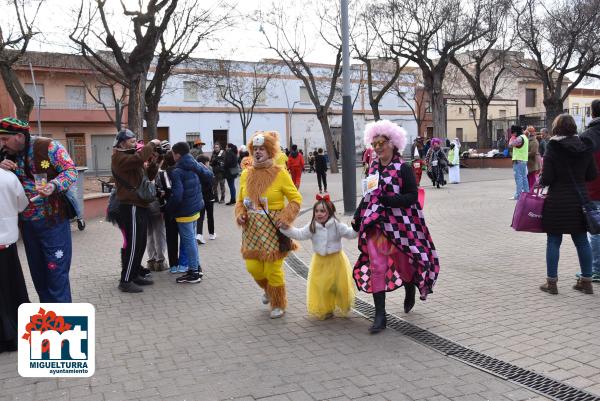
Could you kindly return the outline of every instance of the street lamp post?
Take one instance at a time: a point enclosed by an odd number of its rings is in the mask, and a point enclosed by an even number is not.
[[[296,104],[300,103],[300,101],[294,101],[292,105],[291,109],[289,113],[289,122],[290,126],[289,130],[290,134],[289,136],[290,140],[288,145],[290,149],[293,144],[293,139],[292,134],[293,128],[292,123],[292,119],[294,108]]]
[[[348,1],[349,0],[341,0],[341,29],[342,33],[343,79],[343,104],[342,127],[342,177],[343,185],[344,213],[347,215],[353,214],[356,207],[356,162],[355,139],[353,120],[352,103],[350,89],[350,65],[349,42]]]

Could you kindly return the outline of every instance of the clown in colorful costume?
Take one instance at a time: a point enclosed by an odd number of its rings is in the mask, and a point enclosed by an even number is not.
[[[419,289],[421,299],[425,300],[428,294],[431,293],[439,272],[439,261],[419,203],[416,181],[413,170],[409,164],[403,162],[400,155],[406,144],[406,132],[390,121],[382,120],[366,126],[365,142],[372,145],[378,156],[377,160],[372,162],[368,174],[377,183],[364,197],[355,213],[354,227],[360,230],[358,247],[360,254],[354,268],[354,278],[359,290],[373,294],[376,311],[375,321],[370,331],[375,334],[386,327],[385,308],[385,294],[404,285],[406,293],[404,308],[407,314],[415,304],[415,286]]]
[[[254,163],[242,172],[235,211],[236,222],[243,228],[241,253],[246,261],[247,269],[257,283],[265,292],[263,303],[271,303],[271,318],[277,318],[282,316],[287,305],[283,260],[289,251],[280,251],[276,225],[280,222],[290,225],[298,214],[302,198],[286,170],[274,163],[279,151],[279,134],[273,131],[259,131],[252,136],[248,145]]]
[[[40,302],[59,303],[72,302],[69,277],[72,252],[70,223],[67,217],[67,202],[63,195],[77,179],[77,172],[72,159],[62,144],[49,138],[30,136],[28,123],[12,118],[4,118],[0,123],[0,146],[9,154],[8,158],[0,162],[0,168],[14,172],[23,186],[27,197],[31,200],[28,206],[19,216],[23,241],[30,271]],[[34,174],[45,174],[46,180],[42,180],[37,189]]]

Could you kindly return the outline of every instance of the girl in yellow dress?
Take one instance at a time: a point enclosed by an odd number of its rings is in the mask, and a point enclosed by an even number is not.
[[[280,231],[292,239],[301,240],[311,239],[314,252],[309,269],[307,289],[307,306],[308,314],[321,320],[335,316],[346,316],[354,304],[355,292],[350,263],[342,249],[341,238],[353,239],[357,238],[357,234],[353,229],[342,223],[335,216],[335,207],[327,194],[322,196],[317,194],[317,201],[313,207],[313,214],[311,222],[302,228],[297,228],[280,223]]]

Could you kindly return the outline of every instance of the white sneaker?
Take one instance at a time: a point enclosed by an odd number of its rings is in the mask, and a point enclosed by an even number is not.
[[[269,304],[269,298],[267,294],[265,293],[263,293],[261,300],[264,305]]]
[[[279,308],[275,308],[271,310],[270,314],[270,318],[273,319],[279,318],[283,316],[285,312],[285,311]]]
[[[204,235],[198,234],[196,236],[197,241],[201,244],[206,244],[206,242],[203,236]]]
[[[217,234],[209,234],[209,239],[211,240],[215,240],[217,236],[215,235]]]

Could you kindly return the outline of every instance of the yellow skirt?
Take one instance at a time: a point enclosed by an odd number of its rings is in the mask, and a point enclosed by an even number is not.
[[[307,306],[308,314],[321,320],[333,316],[346,316],[354,305],[355,294],[354,281],[352,278],[352,269],[349,261],[343,250],[337,253],[324,256],[314,253],[312,259],[308,275],[307,294]]]

